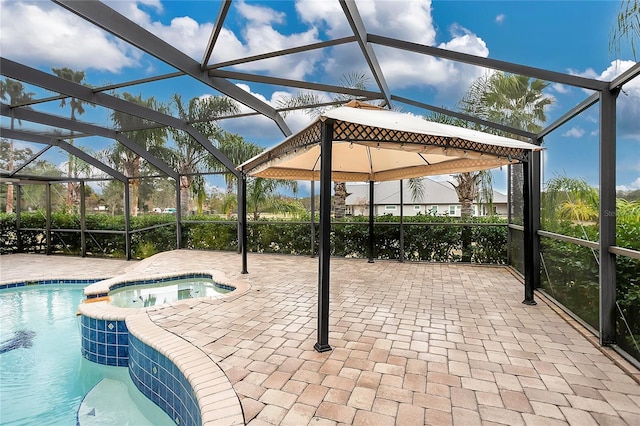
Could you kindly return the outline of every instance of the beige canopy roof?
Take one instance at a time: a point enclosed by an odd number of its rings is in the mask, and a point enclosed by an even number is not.
[[[333,120],[332,181],[383,181],[425,176],[489,169],[523,160],[528,151],[541,150],[539,146],[508,138],[450,125],[427,121],[417,116],[383,109],[364,103],[352,101],[344,106],[329,110],[303,130],[287,138],[283,142],[240,165],[238,169],[252,176],[296,180],[318,180],[320,173],[320,146],[322,121]]]

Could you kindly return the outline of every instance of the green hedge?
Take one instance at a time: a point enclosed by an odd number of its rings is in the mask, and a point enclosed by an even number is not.
[[[456,224],[457,218],[418,215],[405,218],[405,256],[407,260],[420,261],[460,261],[462,249],[461,231],[463,227]],[[310,223],[262,219],[248,223],[248,248],[250,252],[311,255]],[[237,223],[211,216],[190,216],[182,225],[182,246],[187,248],[211,250],[238,250]],[[145,215],[131,218],[131,237],[133,258],[144,258],[159,252],[176,249],[175,217],[168,215]],[[85,219],[87,229],[98,231],[119,231],[117,233],[87,232],[87,251],[90,256],[125,257],[124,217],[99,214],[88,214]],[[333,222],[331,237],[331,252],[333,256],[362,258],[368,258],[368,217],[355,217]],[[479,226],[472,228],[472,261],[480,263],[504,263],[506,259],[506,226]],[[80,254],[80,220],[79,215],[56,213],[52,215],[52,253]],[[376,217],[374,257],[378,259],[398,259],[400,255],[400,234],[399,217],[387,216]],[[21,232],[23,252],[40,253],[46,252],[46,242],[43,230],[46,222],[44,212],[21,213],[22,228],[34,228],[38,230]],[[15,215],[0,214],[3,240],[2,253],[9,253],[18,250],[15,232]],[[499,218],[473,218],[476,223],[505,223]],[[316,245],[313,251],[317,252],[318,226],[316,221]],[[138,232],[134,231],[159,225],[165,225]],[[77,231],[59,231],[64,229]]]
[[[543,237],[541,241],[542,264],[541,279],[542,287],[561,303],[597,330],[599,326],[599,250],[557,240]],[[618,339],[616,343],[640,361],[640,261],[622,256],[616,256],[617,316]],[[567,222],[559,222],[550,227],[551,232],[591,241],[599,241],[598,225],[578,225]],[[618,246],[640,251],[640,223],[618,223],[616,230]]]

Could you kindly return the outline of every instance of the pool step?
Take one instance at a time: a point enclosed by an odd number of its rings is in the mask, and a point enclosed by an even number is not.
[[[125,426],[129,425],[134,426],[143,426],[176,425],[167,415],[165,419],[159,419],[156,415],[154,419],[150,419],[141,412],[132,400],[127,385],[121,381],[105,378],[96,384],[85,396],[77,412],[77,426],[111,426]]]

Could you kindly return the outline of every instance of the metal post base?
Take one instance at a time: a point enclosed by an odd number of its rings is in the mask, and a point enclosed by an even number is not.
[[[374,263],[374,260],[368,260],[368,263]]]
[[[314,348],[317,352],[321,353],[325,352],[330,351],[332,350],[331,346],[327,344],[321,344],[318,342],[316,342],[314,346]]]
[[[533,306],[537,305],[537,302],[534,300],[525,300],[521,302],[523,303],[521,304],[530,305],[528,306]]]
[[[242,272],[241,270],[241,274],[248,274],[248,271],[247,270],[243,270]]]

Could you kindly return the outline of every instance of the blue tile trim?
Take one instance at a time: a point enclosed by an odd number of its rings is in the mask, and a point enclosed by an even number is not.
[[[44,280],[26,281],[0,284],[0,290],[11,288],[40,285],[85,285],[92,284],[96,282],[104,280],[104,278],[100,278],[98,279],[62,279]]]
[[[177,425],[200,426],[202,422],[199,406],[193,389],[186,378],[173,362],[163,355],[134,336],[129,335],[129,372],[132,380],[138,389],[169,415],[175,421]]]
[[[141,285],[161,283],[169,282],[177,280],[185,279],[198,278],[204,278],[213,280],[213,278],[210,274],[202,273],[192,273],[190,274],[186,274],[168,277],[130,281],[122,282],[115,284],[110,287],[110,291],[125,287],[137,285]],[[214,281],[213,285],[219,288],[225,289],[230,291],[235,290],[235,287],[223,284],[218,283]]]
[[[124,320],[120,321],[110,320],[101,320],[82,315],[81,318],[81,352],[83,357],[93,362],[107,365],[127,367],[129,361],[129,334]]]

